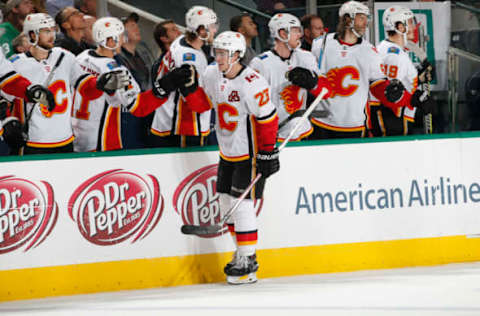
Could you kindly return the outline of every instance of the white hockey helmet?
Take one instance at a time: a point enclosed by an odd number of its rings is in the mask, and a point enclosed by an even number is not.
[[[56,24],[53,18],[47,14],[43,13],[36,13],[27,15],[24,21],[23,28],[23,32],[27,37],[27,38],[32,45],[36,45],[38,42],[38,38],[40,30],[45,28],[49,28],[56,27]],[[31,43],[30,35],[29,37],[30,32],[34,32],[36,36],[36,41]]]
[[[347,2],[346,2],[340,7],[339,12],[339,17],[343,17],[344,15],[348,14],[351,19],[355,19],[356,14],[365,14],[368,18],[370,14],[369,8],[365,5],[359,2],[355,1],[349,1]]]
[[[409,9],[398,5],[394,5],[385,10],[383,17],[383,24],[386,31],[397,31],[396,24],[399,22],[403,23],[408,31],[408,20],[413,19],[415,14]]]
[[[231,58],[235,52],[239,51],[239,57],[241,58],[245,55],[246,47],[246,43],[245,39],[243,35],[237,32],[229,31],[225,31],[220,34],[214,39],[213,46],[214,49],[223,49],[228,51]]]
[[[205,27],[208,31],[208,26],[212,24],[217,24],[217,16],[215,12],[209,8],[202,6],[194,6],[188,10],[185,17],[187,30],[191,32],[196,33],[196,32],[200,26]]]
[[[293,27],[297,27],[303,30],[302,26],[299,19],[295,16],[291,14],[285,13],[278,13],[273,16],[270,20],[268,24],[271,36],[284,42],[288,41],[281,38],[279,34],[280,29],[284,29],[288,34],[290,39],[290,29]]]
[[[123,23],[118,18],[112,17],[104,17],[99,19],[93,24],[92,29],[92,35],[95,42],[99,45],[106,48],[111,49],[116,49],[119,45],[120,41],[120,37],[124,34],[125,29]],[[107,41],[110,37],[116,42],[115,48],[107,47]]]

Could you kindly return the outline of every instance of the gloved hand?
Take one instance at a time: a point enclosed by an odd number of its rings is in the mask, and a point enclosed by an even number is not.
[[[27,99],[27,101],[34,103],[39,103],[47,106],[47,110],[52,111],[55,107],[56,106],[54,97],[50,90],[40,85],[30,85],[27,89],[26,93]]]
[[[156,96],[162,98],[166,97],[173,91],[179,88],[183,95],[185,96],[194,91],[195,91],[198,86],[198,80],[196,71],[194,65],[185,64],[178,68],[175,68],[156,81],[154,83],[153,91]]]
[[[101,90],[109,94],[113,94],[118,89],[123,89],[129,86],[131,82],[130,76],[127,70],[123,69],[120,69],[104,73],[100,75],[97,79],[96,86],[98,90]]]
[[[434,99],[429,95],[428,95],[427,91],[416,90],[413,95],[411,99],[411,105],[414,107],[418,108],[425,114],[429,114],[431,113],[435,115],[437,111],[437,105]]]
[[[3,128],[4,130],[3,137],[8,146],[13,149],[16,150],[22,147],[26,144],[26,136],[23,130],[23,127],[19,120],[15,117],[8,117],[2,121]]]
[[[395,103],[399,101],[402,97],[405,89],[403,85],[400,81],[396,79],[392,79],[387,87],[386,86],[385,93],[386,99],[390,102]]]
[[[418,80],[419,84],[428,83],[432,81],[433,79],[435,69],[434,68],[426,58],[420,65],[418,69]]]
[[[271,175],[279,171],[280,167],[279,156],[279,152],[277,148],[272,151],[259,151],[256,158],[257,166],[257,171],[262,174],[262,177],[267,178]]]
[[[318,77],[314,72],[302,67],[295,67],[286,74],[288,80],[293,83],[293,84],[309,90],[313,89],[317,84],[318,81]]]

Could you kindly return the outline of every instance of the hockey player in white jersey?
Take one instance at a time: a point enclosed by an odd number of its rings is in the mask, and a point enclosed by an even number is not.
[[[296,124],[300,117],[295,117],[295,113],[306,108],[307,95],[308,91],[317,96],[324,86],[328,89],[328,83],[323,76],[318,77],[319,71],[315,58],[311,53],[300,48],[300,40],[303,34],[301,24],[298,18],[290,14],[280,13],[272,17],[268,24],[271,35],[275,41],[273,49],[257,56],[250,62],[250,67],[259,72],[269,83],[271,87],[272,101],[277,108],[280,123],[283,127],[279,131],[278,140],[283,141]],[[304,139],[314,131],[309,121],[304,121],[292,139],[292,141]]]
[[[373,136],[381,136],[404,135],[408,134],[408,122],[413,122],[416,116],[421,118],[425,114],[431,113],[435,107],[435,103],[431,97],[417,89],[419,77],[421,82],[432,79],[428,67],[424,64],[422,68],[420,77],[416,68],[410,59],[406,47],[408,41],[413,41],[415,37],[414,31],[415,27],[414,22],[414,13],[409,9],[401,6],[395,5],[385,10],[383,17],[383,22],[384,28],[387,34],[387,38],[378,45],[378,51],[382,59],[381,69],[389,80],[399,80],[407,91],[405,92],[412,96],[410,103],[399,106],[391,107],[385,106],[376,100],[371,100],[366,112],[367,116],[367,128]]]
[[[27,36],[32,44],[30,51],[10,58],[15,70],[36,84],[46,84],[54,96],[55,100],[55,108],[49,109],[43,104],[37,105],[31,102],[26,103],[24,112],[28,126],[27,143],[24,150],[24,154],[66,152],[72,152],[74,139],[71,122],[72,98],[71,89],[77,89],[79,93],[88,99],[95,99],[101,96],[104,91],[112,91],[129,86],[129,79],[122,72],[109,72],[101,75],[97,78],[84,71],[77,62],[73,54],[61,48],[54,47],[55,32],[56,28],[54,20],[45,13],[29,14],[25,19],[23,31]]]
[[[235,203],[237,198],[243,193],[258,172],[262,174],[262,177],[229,220],[228,227],[234,238],[237,248],[234,258],[224,269],[228,282],[234,284],[255,282],[258,265],[256,259],[257,227],[256,216],[254,208],[254,200],[262,197],[265,179],[279,170],[278,151],[275,147],[278,125],[277,110],[272,102],[271,87],[263,77],[252,69],[243,65],[239,61],[244,55],[246,49],[245,38],[238,32],[226,31],[216,37],[213,44],[216,62],[207,67],[204,76],[205,90],[212,101],[216,111],[216,131],[219,144],[220,156],[217,178],[217,191],[220,195],[220,208],[224,213]]]
[[[205,138],[210,132],[210,108],[203,107],[191,102],[182,92],[178,90],[171,94],[167,102],[160,108],[156,110],[151,129],[153,136],[153,145],[161,147],[182,147],[205,144]],[[200,86],[204,86],[203,74],[208,64],[207,57],[202,49],[204,45],[212,40],[218,28],[217,16],[213,10],[202,6],[193,6],[186,14],[186,33],[178,38],[171,44],[170,49],[165,55],[162,62],[156,71],[157,79],[162,77],[172,69],[186,64],[193,65],[198,73]]]
[[[339,11],[340,20],[336,33],[327,35],[325,43],[320,39],[313,42],[312,50],[316,56],[323,56],[319,61],[321,73],[326,74],[332,90],[330,100],[330,116],[323,118],[312,118],[312,122],[315,126],[315,131],[311,138],[315,139],[330,138],[355,138],[364,136],[365,128],[365,116],[364,111],[368,101],[369,91],[383,103],[388,105],[405,104],[408,97],[403,91],[403,87],[397,82],[389,82],[381,70],[381,59],[375,47],[363,39],[368,24],[369,10],[366,6],[356,1],[348,1],[342,5]]]
[[[124,89],[117,90],[112,93],[104,93],[98,99],[90,100],[79,93],[75,93],[72,123],[75,135],[74,150],[78,152],[116,150],[122,148],[120,116],[121,106],[130,108],[132,115],[143,116],[147,113],[152,112],[166,101],[166,97],[157,97],[152,90],[141,92],[138,84],[132,77],[128,69],[118,64],[113,58],[117,49],[121,46],[124,32],[124,25],[118,18],[106,17],[97,20],[93,26],[93,37],[98,46],[96,50],[86,50],[76,57],[82,69],[96,76],[115,70],[120,70],[126,73],[131,80],[131,85]],[[179,71],[172,71],[164,77],[164,81],[177,80],[171,76],[177,75]],[[153,89],[159,89],[158,82]]]

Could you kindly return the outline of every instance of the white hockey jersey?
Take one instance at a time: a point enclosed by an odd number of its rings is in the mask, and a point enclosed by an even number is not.
[[[337,35],[332,33],[327,35],[324,54],[320,53],[322,42],[321,38],[314,41],[312,47],[312,51],[315,56],[323,56],[320,68],[320,72],[326,75],[332,88],[332,94],[330,98],[330,115],[325,118],[312,118],[313,123],[323,128],[338,131],[346,131],[354,132],[363,130],[365,118],[364,110],[368,100],[370,85],[374,82],[386,78],[380,69],[381,60],[380,56],[374,46],[364,40],[354,45],[350,45],[342,42],[337,38]]]
[[[221,157],[228,161],[242,161],[254,156],[258,148],[257,124],[267,124],[275,119],[277,115],[276,109],[272,101],[270,87],[267,81],[260,75],[251,68],[245,67],[234,79],[229,79],[225,78],[218,68],[217,64],[214,63],[208,66],[204,74],[204,89],[214,106],[217,114],[216,121],[216,134],[219,145]],[[274,140],[276,135],[272,135]]]
[[[14,68],[17,72],[28,79],[34,84],[39,84],[44,85],[47,78],[61,54],[64,54],[63,60],[56,69],[52,78],[47,84],[48,88],[55,97],[56,107],[49,113],[45,105],[36,105],[33,103],[26,103],[24,113],[27,117],[32,109],[29,125],[28,138],[27,144],[32,147],[46,148],[63,146],[72,142],[74,138],[73,134],[71,121],[72,99],[72,90],[81,85],[91,78],[80,66],[76,61],[75,56],[70,52],[58,47],[53,47],[47,58],[41,61],[37,61],[29,52],[15,55],[10,58]]]
[[[250,66],[264,77],[270,85],[272,90],[272,100],[277,109],[280,124],[286,120],[289,116],[298,110],[306,108],[307,96],[307,90],[298,86],[292,84],[286,77],[286,73],[296,67],[302,67],[313,71],[318,74],[319,72],[314,56],[310,52],[298,48],[293,51],[289,59],[285,59],[279,56],[272,50],[259,55],[252,59]],[[291,141],[299,140],[306,137],[312,133],[313,129],[309,121],[304,120],[300,127],[292,138]],[[288,122],[284,127],[280,129],[278,137],[280,141],[285,139],[296,124],[300,118],[295,118]]]
[[[78,152],[101,150],[113,150],[122,148],[121,137],[121,129],[120,118],[121,106],[126,106],[130,104],[135,96],[140,92],[140,88],[131,75],[132,80],[127,92],[123,91],[117,91],[112,95],[105,93],[100,97],[94,100],[87,100],[79,93],[75,91],[72,123],[75,135],[74,150]],[[86,50],[77,56],[76,58],[82,69],[93,75],[97,76],[110,71],[122,69],[129,72],[127,68],[117,63],[114,59],[98,55],[94,50]]]
[[[210,122],[211,110],[199,114],[192,111],[186,106],[185,101],[178,90],[174,93],[171,93],[167,101],[161,107],[156,110],[152,124],[151,131],[154,135],[160,136],[175,135],[205,136],[209,134],[210,130]],[[195,49],[187,43],[184,36],[180,36],[171,44],[170,49],[165,55],[157,72],[157,77],[160,78],[165,74],[175,67],[179,67],[185,64],[190,64],[194,65],[199,75],[199,85],[203,87],[203,74],[208,64],[207,59],[203,51]]]
[[[407,91],[413,94],[418,85],[418,72],[409,57],[408,53],[403,48],[396,44],[387,40],[383,40],[377,47],[379,53],[382,59],[381,68],[385,75],[389,79],[397,79],[401,81]],[[407,107],[404,110],[404,115],[408,120],[413,120],[415,112],[415,109],[411,109]]]

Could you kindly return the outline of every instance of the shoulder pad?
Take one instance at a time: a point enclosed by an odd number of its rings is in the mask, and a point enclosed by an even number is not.
[[[262,54],[264,55],[259,55],[258,58],[262,60],[267,58],[269,56],[266,54]]]
[[[186,53],[184,53],[183,56],[182,60],[185,61],[195,61],[196,59],[196,55],[194,53],[188,52]]]
[[[13,63],[14,62],[20,59],[20,56],[16,54],[14,55],[10,57],[9,56],[9,61]]]
[[[400,53],[400,49],[397,47],[392,46],[388,48],[387,53],[391,53],[398,54]]]

